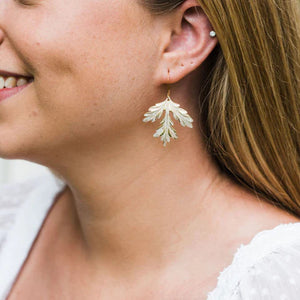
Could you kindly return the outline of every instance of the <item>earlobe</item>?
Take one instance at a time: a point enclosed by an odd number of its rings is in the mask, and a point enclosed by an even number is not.
[[[177,82],[199,67],[209,55],[215,47],[218,41],[208,18],[196,0],[186,0],[171,17],[174,19],[170,23],[173,27],[169,27],[170,33],[169,38],[166,42],[166,45],[162,54],[160,64],[158,71],[158,80],[160,84]],[[170,70],[171,75],[170,77],[166,70]]]

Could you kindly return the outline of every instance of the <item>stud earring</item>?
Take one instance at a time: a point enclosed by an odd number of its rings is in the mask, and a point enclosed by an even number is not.
[[[216,36],[216,32],[214,31],[210,31],[210,37],[215,37]]]
[[[174,123],[171,119],[170,112],[172,112],[175,119],[179,120],[180,124],[184,127],[186,126],[190,128],[193,128],[192,124],[193,120],[184,109],[179,107],[180,105],[172,101],[170,97],[170,88],[168,88],[167,98],[162,102],[156,104],[150,107],[147,113],[144,114],[145,118],[144,117],[143,122],[147,122],[151,121],[153,122],[161,117],[161,115],[165,109],[165,115],[160,124],[161,124],[152,137],[160,137],[163,142],[163,146],[166,146],[166,142],[170,142],[170,137],[174,139],[178,138],[176,131],[173,127]]]

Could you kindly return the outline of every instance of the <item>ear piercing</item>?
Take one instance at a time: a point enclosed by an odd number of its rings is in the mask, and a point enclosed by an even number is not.
[[[216,32],[214,31],[210,31],[210,37],[212,37],[212,38],[216,36]]]

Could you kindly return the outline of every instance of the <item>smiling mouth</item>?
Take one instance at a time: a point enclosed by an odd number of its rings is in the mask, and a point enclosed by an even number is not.
[[[32,82],[34,79],[33,77],[15,76],[6,76],[0,75],[0,90],[7,88],[11,88],[18,87],[25,85],[28,83]]]
[[[2,80],[3,78],[4,77],[0,76],[0,101],[4,100],[13,96],[17,94],[30,85],[34,80],[34,78],[24,78],[24,77],[17,79],[13,77],[9,77],[4,80],[4,85]]]

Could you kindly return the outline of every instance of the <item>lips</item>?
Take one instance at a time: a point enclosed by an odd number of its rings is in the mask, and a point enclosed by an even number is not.
[[[10,88],[5,88],[0,90],[0,102],[17,94],[27,87],[33,82],[31,81],[26,84],[18,87]]]
[[[27,75],[15,73],[3,70],[0,69],[0,76],[9,77],[9,76],[18,77],[33,78],[32,76],[25,74]]]

